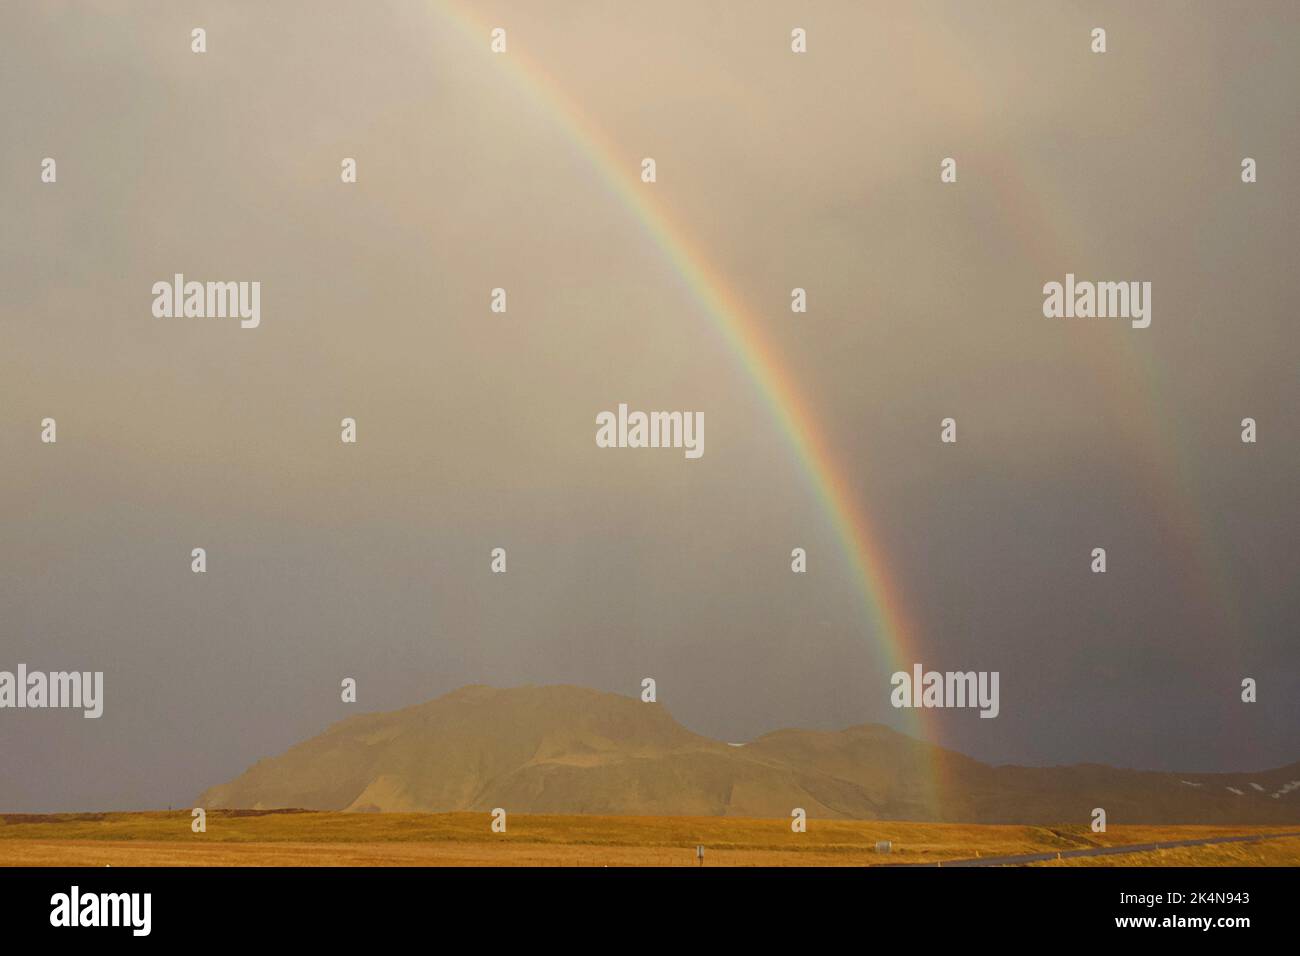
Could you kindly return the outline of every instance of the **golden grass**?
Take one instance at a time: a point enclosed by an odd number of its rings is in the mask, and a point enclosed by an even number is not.
[[[1106,834],[1093,834],[1087,826],[1051,827],[810,820],[806,834],[792,833],[789,821],[708,817],[615,817],[511,814],[505,834],[492,834],[487,813],[413,814],[358,814],[327,812],[208,811],[206,834],[193,834],[189,810],[169,812],[0,816],[0,865],[401,866],[557,865],[562,866],[695,866],[695,845],[706,845],[705,866],[854,866],[937,861],[1253,833],[1285,832],[1292,827],[1112,826]],[[1259,844],[1216,846],[1062,861],[1053,865],[1292,865],[1300,862],[1300,838]],[[891,840],[893,853],[875,853],[876,840]]]

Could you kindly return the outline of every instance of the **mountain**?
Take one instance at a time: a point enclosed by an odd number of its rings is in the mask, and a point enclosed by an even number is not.
[[[875,724],[833,731],[780,730],[738,747],[685,730],[661,705],[573,686],[494,688],[472,685],[423,704],[392,712],[354,716],[273,758],[261,760],[233,781],[210,788],[198,800],[204,808],[291,808],[363,811],[488,811],[495,807],[531,813],[788,817],[792,808],[803,807],[811,817],[1037,824],[1090,821],[1093,807],[1104,807],[1112,823],[1300,823],[1300,764],[1250,774],[1184,774],[1125,770],[1099,765],[1052,767],[990,766]]]

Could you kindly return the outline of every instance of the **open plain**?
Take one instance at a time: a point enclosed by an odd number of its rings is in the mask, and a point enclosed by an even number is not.
[[[1300,840],[1294,827],[1203,826],[1111,826],[1106,833],[1094,833],[1086,826],[975,825],[881,821],[809,820],[806,833],[793,833],[788,820],[717,817],[636,817],[510,814],[506,833],[492,833],[489,813],[352,813],[301,811],[207,811],[206,833],[192,832],[190,810],[161,812],[0,815],[0,866],[698,866],[696,846],[705,846],[703,866],[844,866],[919,864],[1230,836],[1277,836],[1257,842],[1206,845],[1050,861],[1047,865],[1300,865]],[[877,841],[891,841],[889,853],[876,852]]]

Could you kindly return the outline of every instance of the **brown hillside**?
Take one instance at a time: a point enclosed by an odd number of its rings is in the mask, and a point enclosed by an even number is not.
[[[1253,774],[1177,774],[1133,771],[1095,765],[1043,768],[990,766],[873,724],[833,732],[782,730],[739,748],[695,734],[679,725],[661,705],[571,686],[496,688],[471,686],[409,709],[348,718],[277,757],[260,761],[232,782],[208,789],[199,804],[214,808],[440,812],[504,807],[515,812],[629,815],[711,815],[786,818],[796,806],[816,818],[896,819],[1039,824],[1088,821],[1093,807],[1104,807],[1111,823],[1300,823],[1300,764]],[[943,784],[937,793],[931,785],[935,767]]]

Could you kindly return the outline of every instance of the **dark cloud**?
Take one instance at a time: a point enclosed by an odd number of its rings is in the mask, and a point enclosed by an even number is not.
[[[888,706],[888,660],[828,517],[738,356],[638,218],[609,190],[561,118],[441,4],[122,7],[19,3],[0,11],[3,347],[0,351],[0,665],[105,670],[105,717],[7,711],[0,715],[0,809],[100,809],[174,804],[344,717],[338,680],[357,677],[361,709],[390,710],[472,683],[570,683],[633,694],[650,674],[672,714],[702,734],[739,741],[777,727],[909,722]],[[926,667],[1001,670],[1002,715],[939,714],[932,727],[944,742],[988,761],[1039,763],[1094,761],[1158,769],[1247,770],[1296,760],[1297,359],[1292,302],[1298,194],[1296,11],[1282,3],[1245,17],[1173,3],[1054,9],[1027,4],[934,4],[873,11],[855,4],[627,5],[473,4],[477,20],[509,27],[511,49],[541,65],[631,170],[647,154],[660,163],[655,195],[771,337],[877,526]],[[1153,282],[1153,326],[1043,319],[1040,287],[1067,274]],[[619,404],[706,412],[707,454],[597,450],[593,416]],[[262,282],[262,325],[152,318],[150,286],[173,275]],[[1246,154],[1259,160],[1260,182],[1244,187],[1236,170]],[[1111,53],[1087,53],[1091,26],[1107,26]],[[487,574],[491,547],[509,548],[508,575]],[[787,53],[794,24],[809,28],[809,55]],[[809,549],[811,574],[788,573],[792,546]],[[1259,704],[1237,702],[1241,676],[1260,680]],[[508,316],[487,312],[492,287],[509,288]],[[939,445],[939,419],[958,418],[959,444]],[[959,183],[939,186],[939,159],[957,157]],[[359,159],[358,185],[338,183],[341,157]],[[1244,415],[1261,423],[1257,446],[1236,440]],[[338,443],[341,417],[358,419],[359,445]],[[45,415],[59,419],[57,446],[36,442]],[[1094,546],[1109,549],[1109,574],[1087,573]],[[793,286],[809,289],[810,313],[788,312]],[[189,53],[189,29],[207,27],[209,53]],[[45,155],[59,160],[57,186],[37,180]],[[190,574],[189,551],[207,547],[209,573]]]

